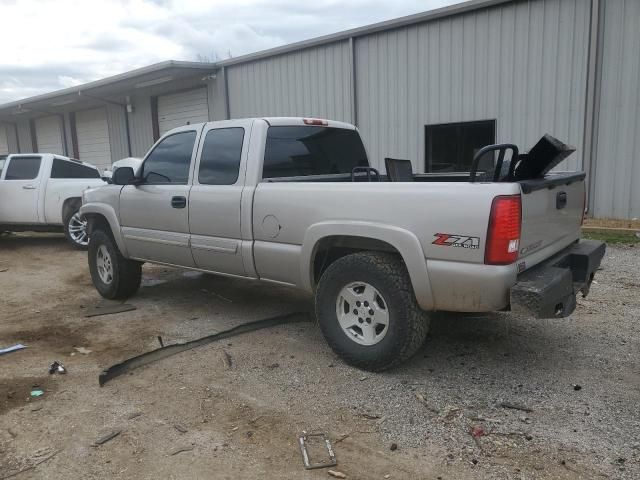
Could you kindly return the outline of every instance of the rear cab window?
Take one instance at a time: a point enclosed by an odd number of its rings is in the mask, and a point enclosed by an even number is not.
[[[263,169],[263,179],[317,175],[350,174],[355,167],[368,166],[367,154],[357,130],[318,126],[272,126],[268,128]]]
[[[6,167],[5,180],[32,180],[37,178],[39,173],[42,161],[41,156],[18,156],[16,157],[11,157]]]
[[[96,168],[90,167],[81,163],[57,158],[54,158],[50,178],[53,179],[77,179],[100,178],[100,173]]]

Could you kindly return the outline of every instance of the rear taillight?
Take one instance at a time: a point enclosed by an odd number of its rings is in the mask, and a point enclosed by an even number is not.
[[[498,265],[505,265],[513,263],[517,260],[518,256],[521,228],[521,195],[512,195],[510,196],[499,196],[495,197],[492,203],[487,235],[487,240],[485,252],[485,264]]]

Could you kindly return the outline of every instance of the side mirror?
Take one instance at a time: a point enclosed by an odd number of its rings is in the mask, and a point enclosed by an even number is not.
[[[120,185],[134,185],[139,183],[139,179],[135,177],[134,171],[132,167],[123,166],[123,167],[118,168],[114,171],[111,179],[113,184]]]

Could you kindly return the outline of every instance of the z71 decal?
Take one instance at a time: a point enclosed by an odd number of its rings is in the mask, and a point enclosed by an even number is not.
[[[440,233],[435,234],[436,239],[431,244],[443,246],[464,248],[471,249],[479,249],[480,240],[479,237],[467,236],[463,235]]]

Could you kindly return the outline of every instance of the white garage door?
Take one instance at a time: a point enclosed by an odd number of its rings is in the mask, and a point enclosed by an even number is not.
[[[8,133],[5,126],[4,125],[0,125],[0,155],[5,155],[9,153],[8,146],[8,142],[7,133]]]
[[[102,108],[76,112],[76,130],[79,160],[90,163],[99,168],[101,172],[106,168],[110,167],[112,162],[111,157],[108,126],[106,110]]]
[[[39,118],[35,120],[36,140],[39,153],[50,153],[64,155],[62,130],[61,125],[61,118],[57,116],[50,116]]]
[[[158,97],[158,122],[160,135],[162,135],[171,129],[189,124],[193,124],[205,122],[209,120],[208,104],[207,99],[207,92],[206,88],[200,88],[174,94],[164,95]]]

